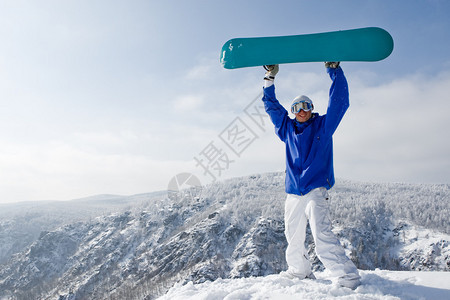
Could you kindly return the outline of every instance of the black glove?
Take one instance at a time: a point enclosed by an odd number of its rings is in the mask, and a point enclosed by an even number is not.
[[[340,62],[325,62],[325,67],[327,68],[331,68],[335,69],[339,67]]]
[[[273,81],[275,77],[279,70],[279,65],[277,64],[275,65],[264,65],[264,68],[266,71],[264,79]]]

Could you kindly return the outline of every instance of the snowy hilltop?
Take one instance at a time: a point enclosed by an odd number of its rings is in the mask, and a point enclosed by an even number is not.
[[[302,280],[285,278],[279,275],[270,275],[263,277],[256,277],[233,279],[219,279],[215,281],[196,285],[191,282],[185,285],[177,284],[157,300],[230,300],[235,299],[276,300],[280,299],[284,300],[355,299],[384,299],[388,300],[399,299],[413,300],[426,299],[432,300],[441,299],[450,299],[450,272],[433,272],[387,271],[376,270],[374,271],[360,271],[363,283],[355,291],[345,288],[329,280],[324,272],[316,273],[317,280],[306,279]]]
[[[0,299],[154,299],[162,296],[167,299],[189,297],[193,299],[248,299],[252,294],[258,299],[272,299],[249,292],[253,290],[264,291],[261,284],[292,298],[324,297],[342,297],[359,293],[369,299],[394,299],[405,296],[417,273],[409,273],[401,278],[377,269],[396,271],[432,271],[432,275],[450,271],[449,185],[359,183],[339,180],[331,193],[330,210],[335,231],[348,254],[362,272],[363,285],[355,291],[340,289],[325,279],[325,270],[315,255],[314,246],[309,235],[309,253],[318,279],[312,283],[281,280],[276,274],[286,269],[283,214],[284,194],[284,173],[269,173],[228,180],[206,186],[198,193],[187,190],[181,192],[175,197],[168,197],[166,193],[155,193],[125,197],[105,196],[62,203],[58,209],[48,204],[32,210],[32,203],[3,206],[9,213],[0,215]],[[420,291],[430,295],[446,295],[450,289],[448,285],[438,289],[430,285]],[[26,235],[24,229],[34,227],[33,233]],[[215,295],[210,294],[213,289],[224,291]],[[439,277],[448,278],[448,272]]]

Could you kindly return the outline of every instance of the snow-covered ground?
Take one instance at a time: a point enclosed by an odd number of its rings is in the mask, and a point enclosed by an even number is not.
[[[157,299],[162,300],[223,300],[236,300],[279,299],[285,300],[310,299],[390,299],[422,299],[437,300],[450,299],[450,272],[419,272],[374,270],[376,271],[360,271],[362,279],[362,285],[355,290],[341,287],[327,278],[326,272],[316,273],[317,280],[291,280],[278,275],[271,275],[264,277],[255,277],[235,279],[219,279],[213,282],[207,282],[200,284],[189,283],[185,285],[179,284],[170,289],[168,293]]]

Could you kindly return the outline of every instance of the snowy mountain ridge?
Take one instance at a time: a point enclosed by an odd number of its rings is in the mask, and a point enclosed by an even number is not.
[[[204,187],[200,197],[192,197],[188,191],[175,200],[160,194],[147,194],[135,197],[136,201],[126,201],[127,205],[118,207],[116,214],[106,209],[102,216],[83,219],[41,232],[38,237],[19,252],[7,258],[0,269],[0,299],[153,299],[163,294],[177,282],[203,283],[220,278],[243,278],[276,274],[286,268],[283,214],[284,204],[284,173],[269,173],[227,180]],[[383,269],[392,270],[450,271],[450,254],[448,224],[450,189],[448,185],[375,184],[339,181],[331,193],[330,212],[334,221],[334,228],[349,255],[359,268],[365,270]],[[9,236],[4,229],[13,221],[4,217],[0,220],[0,238],[4,241],[20,241],[20,236]],[[309,243],[309,251],[316,273],[324,269],[314,254],[314,245]]]

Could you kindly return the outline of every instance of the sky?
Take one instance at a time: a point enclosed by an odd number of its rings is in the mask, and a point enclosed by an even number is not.
[[[45,200],[69,200],[100,194],[130,195],[167,189],[175,177],[181,186],[188,173],[204,184],[233,177],[285,170],[284,144],[277,138],[267,117],[257,111],[260,104],[264,71],[261,67],[227,70],[220,65],[219,58],[222,45],[231,38],[294,35],[367,27],[381,27],[390,32],[394,40],[394,52],[381,62],[345,62],[341,64],[349,83],[350,107],[334,136],[335,174],[337,178],[374,182],[450,183],[450,143],[448,131],[450,127],[450,77],[449,2],[445,0],[389,1],[355,0],[333,1],[142,1],[71,1],[5,1],[0,1],[0,203]],[[323,115],[326,111],[330,81],[322,63],[282,64],[275,83],[278,100],[288,108],[294,97],[303,93],[313,99],[316,111]]]

